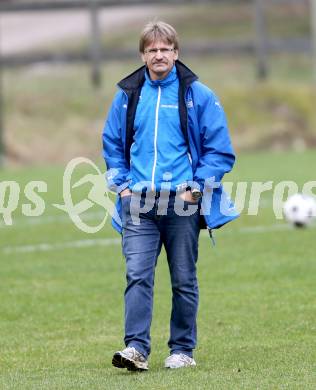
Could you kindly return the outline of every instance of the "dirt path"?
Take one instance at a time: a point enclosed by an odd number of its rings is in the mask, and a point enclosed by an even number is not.
[[[86,11],[76,11],[71,10],[67,11],[37,12],[13,13],[4,13],[1,15],[0,26],[1,37],[0,44],[0,49],[3,54],[13,54],[25,51],[54,42],[68,38],[81,37],[89,34],[90,26],[89,13]],[[157,6],[134,6],[132,7],[111,7],[103,9],[100,13],[100,24],[103,31],[106,32],[116,30],[127,24],[140,24],[140,30],[143,23],[155,16],[157,10]]]

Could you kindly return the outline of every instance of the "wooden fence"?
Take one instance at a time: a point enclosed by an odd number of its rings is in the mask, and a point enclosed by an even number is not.
[[[246,3],[253,7],[254,40],[239,42],[224,42],[193,45],[195,47],[185,46],[181,49],[183,54],[201,55],[206,53],[210,54],[227,53],[250,53],[257,57],[257,75],[259,79],[265,79],[268,75],[268,57],[270,52],[286,52],[309,53],[314,57],[314,72],[316,84],[316,0],[309,0],[311,5],[311,37],[299,39],[281,40],[269,39],[265,14],[265,6],[269,3],[296,3],[300,0],[236,0],[232,1],[226,0],[97,0],[44,0],[40,1],[22,0],[1,0],[0,5],[0,22],[2,12],[25,12],[67,10],[86,10],[90,15],[90,42],[88,50],[77,53],[64,52],[60,53],[47,52],[13,55],[0,56],[0,167],[3,161],[5,150],[3,139],[3,98],[1,78],[3,71],[7,68],[30,65],[39,62],[45,62],[50,63],[63,62],[67,63],[82,62],[90,63],[91,71],[91,79],[94,86],[98,87],[101,83],[101,62],[108,60],[134,58],[138,54],[133,50],[121,50],[106,52],[102,50],[101,41],[101,34],[98,15],[101,9],[112,6],[123,6],[163,4],[169,5],[176,4],[213,3],[226,1],[227,4]]]

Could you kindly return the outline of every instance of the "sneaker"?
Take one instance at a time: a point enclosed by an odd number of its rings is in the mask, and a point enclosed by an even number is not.
[[[130,371],[141,371],[148,370],[148,362],[143,355],[139,352],[133,347],[128,347],[124,349],[125,350],[115,352],[115,353],[112,360],[112,365],[118,368],[126,368]]]
[[[173,354],[166,359],[165,362],[165,367],[168,368],[173,368],[171,369],[178,368],[192,366],[196,366],[196,363],[193,358],[189,357],[189,356],[182,353],[178,354]]]

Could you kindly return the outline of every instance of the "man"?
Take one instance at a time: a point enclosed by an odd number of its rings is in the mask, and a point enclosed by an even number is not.
[[[111,106],[103,133],[103,144],[109,188],[117,193],[116,211],[120,218],[113,218],[113,225],[122,235],[122,245],[126,263],[127,286],[125,292],[125,349],[114,354],[112,364],[116,367],[132,370],[147,370],[150,351],[150,329],[152,314],[154,275],[157,258],[163,244],[166,250],[173,293],[169,340],[170,356],[165,359],[165,368],[196,366],[192,353],[196,345],[196,320],[198,304],[198,285],[196,275],[196,264],[198,256],[198,238],[201,227],[212,229],[220,227],[237,216],[231,203],[223,193],[220,182],[224,174],[231,170],[235,160],[222,107],[213,92],[197,80],[197,76],[177,59],[179,47],[177,34],[173,27],[163,22],[151,22],[145,26],[140,38],[139,48],[144,65],[118,83],[119,90]]]

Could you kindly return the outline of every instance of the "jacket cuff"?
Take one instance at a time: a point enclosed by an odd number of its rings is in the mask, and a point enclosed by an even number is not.
[[[201,190],[201,186],[202,187],[199,182],[195,181],[189,181],[188,183],[191,191],[194,190],[202,191]]]
[[[119,194],[129,186],[130,182],[130,180],[125,182],[119,186],[117,186],[116,191],[117,194]]]

